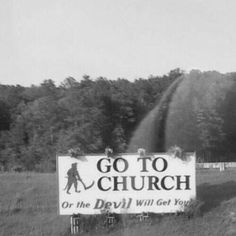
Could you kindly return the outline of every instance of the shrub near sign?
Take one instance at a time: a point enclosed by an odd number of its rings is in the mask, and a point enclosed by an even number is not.
[[[100,214],[107,210],[111,212],[123,214],[124,213],[140,213],[144,212],[163,213],[183,211],[185,207],[189,205],[191,200],[196,197],[195,162],[195,155],[192,153],[185,154],[184,158],[180,159],[171,155],[164,153],[157,153],[144,156],[136,154],[125,154],[112,158],[102,155],[87,155],[82,157],[76,158],[68,156],[57,156],[57,164],[59,195],[59,215],[86,214]]]

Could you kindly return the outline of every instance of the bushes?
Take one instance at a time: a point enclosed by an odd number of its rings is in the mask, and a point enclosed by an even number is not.
[[[201,207],[202,207],[204,203],[202,201],[198,200],[191,200],[189,205],[188,205],[184,207],[184,211],[183,214],[189,219],[193,217],[200,216],[202,214],[202,210]]]

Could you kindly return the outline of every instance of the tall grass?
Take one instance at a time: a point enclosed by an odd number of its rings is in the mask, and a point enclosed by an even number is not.
[[[112,227],[106,228],[103,224],[105,220],[104,216],[100,216],[83,218],[83,232],[80,234],[89,236],[93,235],[132,236],[150,235],[151,236],[166,235],[170,236],[209,235],[226,235],[227,232],[234,232],[234,226],[230,216],[236,214],[236,170],[227,170],[223,173],[218,170],[199,170],[197,173],[197,192],[198,198],[203,204],[201,207],[202,215],[198,215],[189,219],[183,215],[179,216],[165,215],[166,216],[153,215],[148,223],[142,224],[130,215],[122,216],[116,216],[117,224]],[[56,174],[17,173],[1,173],[0,178],[0,236],[24,236],[63,236],[70,235],[69,230],[69,216],[57,216],[57,185]]]
[[[56,183],[57,183],[55,174],[46,174],[24,173],[14,174],[16,173],[5,173],[0,175],[0,184],[1,188],[0,197],[0,220],[1,224],[0,231],[0,236],[11,235],[64,235],[67,231],[68,225],[68,221],[67,217],[59,217],[57,214],[57,188]]]

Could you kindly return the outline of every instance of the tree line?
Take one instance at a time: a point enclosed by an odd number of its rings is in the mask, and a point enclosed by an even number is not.
[[[18,85],[0,85],[0,164],[6,171],[17,165],[24,167],[26,170],[45,171],[54,171],[56,166],[55,159],[56,153],[67,153],[70,148],[78,147],[86,153],[104,153],[105,148],[109,146],[116,152],[125,152],[134,133],[140,123],[143,119],[158,103],[169,86],[180,77],[183,73],[180,69],[176,69],[163,76],[151,76],[145,79],[141,78],[132,82],[126,79],[109,80],[103,77],[93,79],[86,75],[79,81],[72,77],[67,77],[58,87],[52,79],[45,80],[38,86],[25,87]],[[198,119],[200,119],[201,111]]]

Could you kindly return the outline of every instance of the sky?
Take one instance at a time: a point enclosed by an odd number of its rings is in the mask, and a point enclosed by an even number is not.
[[[58,85],[66,78],[71,76],[79,80],[85,75],[90,75],[93,79],[102,76],[110,79],[125,78],[132,81],[141,77],[146,79],[151,75],[163,75],[178,67],[188,72],[193,69],[198,69],[203,71],[216,70],[223,73],[236,71],[236,0],[231,0],[0,0],[0,83],[5,84],[29,86],[33,84],[38,85],[46,79],[53,79]]]

